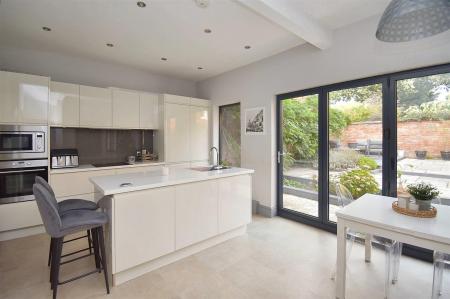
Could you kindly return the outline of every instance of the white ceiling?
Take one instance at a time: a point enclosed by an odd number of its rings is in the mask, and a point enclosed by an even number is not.
[[[56,52],[120,63],[154,72],[197,81],[216,75],[267,57],[304,43],[303,39],[238,3],[231,0],[210,0],[210,5],[206,8],[199,8],[193,0],[144,0],[147,5],[144,9],[136,5],[136,0],[0,0],[0,45]],[[297,9],[302,8],[303,12],[328,29],[335,29],[382,12],[390,0],[291,0]],[[53,31],[47,33],[40,28],[44,26],[50,27]],[[204,28],[212,29],[212,34],[204,34]],[[114,43],[114,48],[107,47],[106,43]],[[251,45],[251,50],[245,50],[244,45]],[[161,57],[167,57],[168,61],[161,61]],[[205,69],[198,70],[199,65]]]

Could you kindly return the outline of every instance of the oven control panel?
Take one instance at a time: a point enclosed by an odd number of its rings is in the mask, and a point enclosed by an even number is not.
[[[35,152],[44,152],[45,150],[44,133],[38,133],[36,134],[35,145]]]

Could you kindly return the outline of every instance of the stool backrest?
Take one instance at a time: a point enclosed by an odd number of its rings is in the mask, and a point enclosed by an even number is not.
[[[55,194],[52,188],[45,179],[39,176],[36,176],[35,179],[35,183],[39,184],[43,186],[50,192],[53,197],[55,197]]]
[[[59,215],[57,202],[53,195],[43,186],[39,184],[33,184],[33,192],[45,228],[47,233],[52,237],[56,237],[60,231],[62,225],[60,215]]]

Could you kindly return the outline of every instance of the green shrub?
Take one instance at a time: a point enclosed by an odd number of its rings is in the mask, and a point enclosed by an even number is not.
[[[378,168],[378,165],[374,159],[366,156],[361,156],[363,157],[360,157],[357,163],[357,165],[360,167],[358,168],[369,170],[374,170]]]
[[[363,169],[354,169],[345,172],[340,176],[339,180],[341,184],[348,188],[355,200],[356,199],[367,193],[371,193],[375,194],[379,192],[379,186],[374,177],[369,170]]]
[[[354,168],[356,167],[359,160],[362,156],[361,154],[354,150],[350,149],[344,149],[340,150],[330,150],[329,161],[329,166],[330,170],[345,170],[350,168]]]
[[[318,147],[318,100],[317,96],[308,96],[306,97],[283,100],[282,107],[283,148],[285,152],[290,154],[292,159],[297,161],[302,160],[312,160],[317,159]],[[329,116],[330,121],[329,126],[330,135],[335,136],[340,136],[347,125],[346,118],[342,112],[330,107]]]
[[[436,101],[428,102],[418,105],[412,105],[405,109],[399,109],[399,119],[402,121],[427,120],[450,120],[450,99],[445,101]]]

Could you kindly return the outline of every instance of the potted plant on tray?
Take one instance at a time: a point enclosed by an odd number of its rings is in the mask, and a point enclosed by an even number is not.
[[[415,198],[416,202],[416,203],[421,211],[430,210],[432,200],[436,198],[439,194],[439,192],[436,187],[431,184],[430,184],[422,182],[421,183],[415,184],[411,184],[407,186],[407,191]]]

